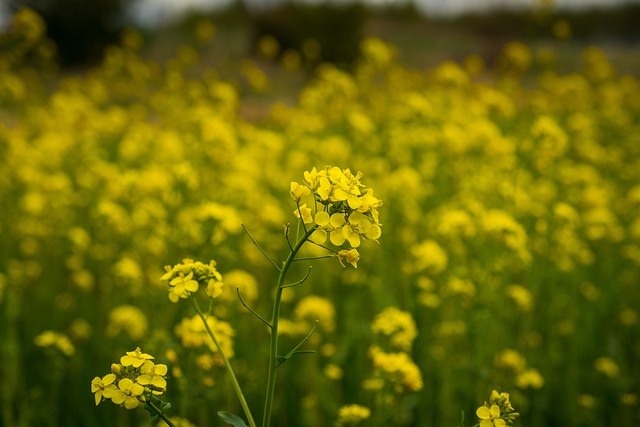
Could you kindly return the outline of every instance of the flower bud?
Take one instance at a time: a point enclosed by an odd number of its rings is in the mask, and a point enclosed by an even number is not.
[[[113,363],[111,366],[111,372],[117,376],[121,376],[123,372],[124,367],[120,364]]]

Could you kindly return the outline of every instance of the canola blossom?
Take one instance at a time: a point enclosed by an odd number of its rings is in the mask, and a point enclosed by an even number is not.
[[[207,264],[189,259],[184,259],[182,263],[177,264],[173,267],[165,266],[166,273],[159,279],[168,283],[169,289],[169,297],[170,301],[175,303],[182,299],[188,298],[190,294],[197,292],[200,286],[204,286],[206,295],[212,299],[218,297],[222,292],[222,275],[216,270],[216,262],[212,260]]]
[[[140,348],[136,348],[134,351],[128,352],[120,358],[120,363],[112,364],[110,373],[102,377],[95,377],[91,382],[91,390],[95,397],[95,404],[99,405],[103,400],[110,400],[115,404],[128,409],[137,408],[140,404],[149,402],[153,396],[161,395],[166,391],[167,383],[165,379],[168,372],[167,366],[163,364],[155,364],[151,355],[142,352]]]
[[[476,414],[480,421],[479,423],[479,427],[504,427],[512,425],[514,422],[520,415],[512,406],[510,402],[510,395],[504,392],[500,393],[495,390],[493,390],[490,396],[489,402],[486,402],[476,410]]]
[[[314,167],[311,171],[305,171],[303,184],[291,182],[291,196],[298,206],[294,213],[298,218],[302,217],[305,224],[314,224],[318,227],[311,236],[312,241],[323,245],[328,241],[336,247],[341,247],[347,242],[352,250],[359,247],[362,239],[377,241],[382,233],[378,210],[382,205],[382,201],[373,196],[373,189],[365,187],[361,182],[362,172],[353,175],[349,169],[343,169],[333,166],[327,166],[323,169],[318,170]],[[313,195],[314,211],[305,204],[299,204],[303,197]],[[340,260],[347,258],[346,262],[355,266],[355,255],[343,252]]]

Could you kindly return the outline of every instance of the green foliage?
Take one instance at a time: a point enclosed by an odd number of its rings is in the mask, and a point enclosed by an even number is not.
[[[244,421],[239,417],[233,414],[223,411],[219,411],[218,414],[220,418],[228,424],[233,426],[236,427],[248,427]]]

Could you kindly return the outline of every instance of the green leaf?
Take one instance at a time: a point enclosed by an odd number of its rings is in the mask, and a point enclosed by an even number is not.
[[[226,422],[226,423],[235,427],[248,427],[244,420],[237,416],[233,414],[224,411],[220,411],[217,413],[222,419],[222,420]]]

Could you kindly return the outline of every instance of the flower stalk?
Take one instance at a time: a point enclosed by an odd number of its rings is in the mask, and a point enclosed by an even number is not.
[[[193,295],[189,295],[189,299],[197,313],[201,319],[207,332],[207,333],[212,340],[217,349],[220,356],[231,379],[232,385],[241,405],[250,427],[256,427],[256,425],[245,397],[232,367],[222,347],[219,343],[215,335],[211,329],[204,314],[200,308],[196,299]]]
[[[271,320],[271,334],[269,358],[269,367],[263,419],[263,427],[269,427],[276,381],[276,373],[278,365],[278,336],[279,316],[281,303],[282,293],[285,288],[285,279],[290,267],[295,260],[295,257],[304,244],[318,227],[314,226],[309,229],[306,232],[293,248],[283,264],[278,279]]]

